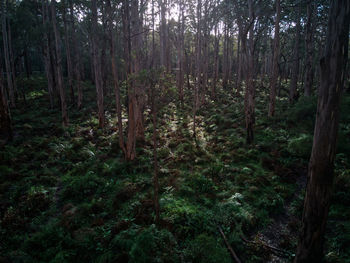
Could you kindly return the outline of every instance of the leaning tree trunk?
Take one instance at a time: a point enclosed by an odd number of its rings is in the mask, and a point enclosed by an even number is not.
[[[324,235],[330,204],[331,191],[334,177],[334,160],[336,151],[336,147],[338,128],[340,99],[343,87],[348,53],[350,10],[350,4],[349,0],[339,0],[337,1],[331,1],[325,52],[320,64],[321,68],[321,78],[316,119],[312,152],[309,164],[308,177],[308,182],[304,204],[304,209],[302,219],[302,227],[295,260],[296,263],[305,262],[311,263],[322,262],[323,252]]]
[[[56,17],[56,0],[52,0],[51,3],[51,7],[52,23],[55,40],[55,44],[56,70],[56,76],[58,88],[60,95],[61,107],[63,124],[64,126],[68,126],[68,122],[69,122],[68,118],[67,107],[65,97],[64,82],[63,84],[62,67],[61,55],[60,42],[60,37],[59,32],[57,28]]]
[[[2,30],[3,44],[4,54],[6,73],[8,90],[10,102],[11,107],[16,107],[14,90],[13,81],[11,73],[11,66],[9,54],[8,37],[6,22],[6,15],[7,17],[6,10],[6,0],[2,0]]]
[[[300,58],[299,53],[300,48],[299,48],[301,25],[300,19],[301,13],[301,4],[299,4],[299,11],[298,13],[299,15],[296,27],[296,33],[293,54],[294,52],[294,58],[292,70],[292,74],[290,88],[289,99],[290,103],[292,103],[296,100],[297,96],[297,91],[299,71]]]
[[[313,82],[314,71],[313,66],[313,53],[314,45],[313,41],[314,21],[313,22],[314,16],[314,7],[315,3],[312,2],[314,1],[309,1],[308,5],[307,6],[307,13],[306,34],[305,44],[306,48],[306,58],[305,71],[306,69],[305,76],[304,91],[304,95],[308,97],[312,95],[311,94]]]
[[[92,35],[91,37],[92,41],[93,61],[93,65],[95,78],[95,82],[97,97],[98,114],[99,122],[99,126],[100,128],[104,128],[104,102],[101,71],[101,62],[99,54],[99,50],[98,35],[97,37],[98,31],[97,4],[96,0],[92,0],[91,2],[92,6]]]
[[[281,11],[280,0],[276,0],[276,16],[275,27],[274,46],[273,67],[272,77],[271,81],[270,90],[270,95],[269,108],[268,115],[269,117],[273,117],[275,113],[276,94],[278,77],[278,66],[280,43],[280,38],[279,33],[280,27],[279,22],[280,24],[280,17]]]

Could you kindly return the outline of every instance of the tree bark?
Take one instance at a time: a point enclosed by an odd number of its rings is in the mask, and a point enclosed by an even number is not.
[[[306,37],[305,41],[306,51],[306,63],[305,67],[306,67],[304,87],[304,95],[308,97],[312,95],[311,94],[313,82],[314,71],[313,66],[313,53],[314,45],[313,41],[314,21],[313,22],[314,16],[314,7],[315,3],[312,2],[314,1],[309,1],[307,5],[307,12],[306,33]]]
[[[3,81],[3,77],[2,62],[0,62],[0,136],[1,138],[5,138],[5,140],[12,140],[13,135],[11,121],[10,110],[8,106],[8,100],[7,102],[6,92]],[[0,58],[1,61],[3,59],[1,58]]]
[[[47,4],[47,0],[42,0],[42,9],[43,27],[44,25],[43,34],[44,38],[43,45],[43,51],[45,67],[45,70],[48,83],[48,91],[50,104],[50,108],[53,109],[54,107],[54,81],[52,64],[50,52],[49,39],[49,33],[48,35],[49,29],[49,17]]]
[[[244,39],[242,37],[242,47],[244,51],[246,62],[245,60],[246,70],[245,68],[246,74],[246,82],[245,105],[245,115],[246,129],[247,135],[246,140],[247,144],[252,144],[254,140],[254,135],[255,113],[255,90],[253,77],[254,73],[254,29],[253,24],[255,19],[254,15],[253,4],[253,0],[248,0],[249,16],[249,24],[245,34]],[[249,31],[249,51],[246,45],[247,41],[246,40],[248,29]]]
[[[115,53],[115,33],[113,23],[113,12],[110,0],[107,0],[107,6],[109,33],[110,48],[111,62],[112,70],[114,86],[115,97],[116,105],[116,109],[118,125],[119,137],[119,145],[125,155],[125,147],[123,135],[122,114],[122,109],[120,99],[120,92],[118,80],[118,73],[116,64]]]
[[[12,39],[11,27],[9,19],[7,19],[8,33],[8,41],[9,51],[10,65],[11,67],[13,88],[14,90],[15,99],[18,99],[18,94],[16,78],[15,61],[13,52]]]
[[[65,91],[63,82],[62,69],[61,53],[60,40],[61,42],[59,32],[57,28],[56,17],[56,0],[52,0],[51,3],[51,7],[52,23],[55,40],[55,48],[56,66],[56,77],[58,88],[60,95],[61,106],[62,116],[63,125],[68,126],[69,119],[68,118],[67,107],[65,97]]]
[[[8,37],[6,22],[7,13],[6,8],[7,10],[6,4],[6,0],[2,0],[2,27],[3,47],[4,51],[5,67],[6,71],[7,83],[8,90],[10,103],[11,107],[15,108],[16,107],[14,90],[12,74],[11,73],[11,66],[9,54]]]
[[[276,17],[275,26],[274,47],[273,66],[273,70],[270,88],[270,95],[269,108],[268,115],[269,117],[273,117],[275,113],[276,94],[278,77],[279,73],[278,67],[280,43],[280,38],[279,33],[280,27],[279,22],[280,24],[280,17],[281,11],[280,0],[275,0],[276,6]]]
[[[184,12],[183,1],[181,0],[179,2],[179,9],[178,28],[178,32],[179,30],[178,37],[178,41],[177,62],[177,84],[180,103],[183,104],[184,96],[184,92],[183,88],[184,84],[184,61],[183,63],[184,57]]]
[[[168,39],[168,34],[166,20],[166,14],[167,0],[161,0],[160,7],[161,18],[160,33],[160,61],[161,67],[162,65],[166,71],[167,69],[168,64],[167,57],[167,49],[168,42],[167,37]]]
[[[299,4],[298,19],[296,26],[296,32],[295,39],[293,55],[294,53],[294,59],[292,69],[292,74],[290,88],[289,99],[290,103],[293,103],[297,98],[297,91],[298,83],[299,71],[300,57],[299,53],[300,48],[299,48],[301,25],[300,19],[301,13],[301,4]]]
[[[75,99],[73,83],[73,75],[72,58],[71,53],[70,36],[70,32],[69,27],[67,24],[66,12],[67,10],[66,1],[68,0],[63,0],[64,3],[63,8],[63,17],[65,40],[66,55],[68,84],[69,90],[70,90],[71,102],[73,104],[75,103]]]
[[[105,117],[104,116],[104,99],[102,83],[101,68],[101,64],[98,39],[98,23],[97,4],[96,0],[92,0],[91,2],[92,6],[92,30],[91,34],[93,55],[93,62],[94,68],[95,82],[97,97],[98,114],[99,122],[99,126],[100,128],[104,128]]]
[[[77,37],[76,36],[77,32],[75,26],[75,21],[74,12],[73,1],[69,0],[70,10],[70,16],[72,27],[72,36],[73,52],[74,70],[75,78],[77,89],[78,94],[77,95],[77,108],[81,110],[83,98],[83,92],[81,82],[81,74],[80,70],[81,70],[80,64],[81,62],[80,57],[80,53],[77,45],[78,45]]]
[[[321,71],[321,80],[319,89],[319,93],[313,145],[308,172],[308,182],[304,204],[304,209],[302,219],[302,227],[296,254],[295,263],[304,263],[322,262],[323,256],[323,251],[324,235],[330,204],[331,193],[334,176],[334,161],[336,150],[339,116],[340,99],[344,84],[348,54],[350,10],[350,2],[347,0],[340,0],[336,1],[331,1],[330,14],[329,13],[327,40],[324,56],[320,61]]]

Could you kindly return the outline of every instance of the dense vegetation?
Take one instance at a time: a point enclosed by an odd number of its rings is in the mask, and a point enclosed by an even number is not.
[[[269,262],[349,262],[350,254],[350,90],[346,89],[349,71],[346,67],[349,36],[350,4],[345,0],[336,1],[331,4],[326,1],[225,1],[213,0],[181,1],[128,1],[38,0],[7,1],[2,2],[0,134],[0,262]],[[325,142],[328,151],[320,151]],[[316,225],[308,228],[309,219]],[[322,56],[320,69],[316,62]],[[319,226],[327,222],[325,231]],[[322,245],[312,248],[309,243]]]

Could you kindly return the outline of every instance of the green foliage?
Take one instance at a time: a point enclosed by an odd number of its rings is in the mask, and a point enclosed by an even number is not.
[[[174,79],[166,73],[162,79],[164,86],[156,86],[160,100],[159,123],[159,146],[158,150],[161,218],[159,226],[154,225],[155,214],[153,207],[153,168],[152,125],[146,112],[145,119],[146,142],[137,145],[137,161],[125,162],[118,142],[113,111],[106,113],[109,122],[104,130],[98,129],[98,121],[96,117],[94,87],[84,82],[86,106],[79,112],[70,107],[71,126],[62,129],[59,109],[47,110],[48,104],[45,86],[40,78],[26,81],[30,107],[16,109],[12,112],[16,134],[14,141],[0,148],[0,225],[1,255],[6,262],[221,262],[230,262],[230,256],[218,231],[218,226],[222,227],[229,241],[244,262],[266,262],[271,252],[262,247],[251,246],[242,242],[241,235],[259,240],[259,233],[282,216],[286,210],[299,219],[303,207],[304,189],[296,183],[297,178],[304,176],[312,144],[312,130],[316,104],[314,98],[304,98],[286,110],[280,121],[266,119],[265,91],[258,89],[257,100],[256,145],[247,146],[245,142],[244,117],[242,113],[243,104],[218,90],[217,102],[210,102],[198,111],[197,128],[197,140],[192,139],[192,108],[186,104],[181,109],[171,102],[174,90]],[[327,261],[344,263],[349,256],[349,193],[350,166],[348,140],[350,129],[346,96],[342,113],[335,169],[336,176],[326,240]],[[134,77],[141,81],[150,81],[152,72],[146,72]],[[289,250],[296,241],[292,236],[286,245]],[[294,233],[298,229],[300,221],[285,223],[294,225]],[[121,86],[124,100],[128,82]],[[113,105],[114,101],[108,98],[105,105]]]
[[[201,234],[196,236],[194,240],[190,242],[189,246],[185,249],[185,257],[187,261],[197,263],[210,263],[221,262],[225,263],[232,262],[229,254],[227,250],[224,246],[222,241],[206,234]]]
[[[300,157],[307,158],[309,158],[311,153],[313,138],[312,136],[305,134],[301,134],[300,136],[293,138],[290,139],[288,143],[288,150],[290,153]]]
[[[316,116],[317,102],[317,98],[315,97],[308,97],[302,96],[286,113],[287,119],[292,122],[296,124],[300,124],[300,122],[307,122],[311,124],[310,126],[313,127],[313,124]]]

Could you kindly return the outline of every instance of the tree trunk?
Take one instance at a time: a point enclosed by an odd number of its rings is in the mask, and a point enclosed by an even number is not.
[[[236,88],[236,92],[237,96],[240,96],[241,89],[242,73],[242,64],[241,39],[241,35],[242,33],[240,29],[239,28],[237,43],[238,41],[237,54],[237,67],[236,82],[235,84]]]
[[[254,139],[255,110],[255,90],[253,78],[254,72],[254,32],[253,21],[255,20],[253,10],[253,0],[248,0],[249,16],[249,51],[246,46],[246,39],[247,33],[245,33],[245,40],[242,39],[242,47],[244,47],[244,51],[246,59],[245,66],[246,64],[246,83],[245,106],[245,115],[246,129],[247,135],[246,140],[247,144],[253,143]]]
[[[131,85],[135,84],[129,78],[133,72],[132,68],[131,53],[132,48],[131,41],[130,14],[129,1],[124,0],[123,5],[123,21],[124,43],[124,56],[127,75],[127,80],[132,83],[129,83],[127,92],[128,116],[127,140],[126,145],[126,150],[125,159],[130,161],[134,160],[136,156],[136,130],[135,111],[134,106],[135,108],[136,101],[135,88]]]
[[[14,90],[12,74],[11,73],[11,66],[9,54],[8,37],[6,22],[6,18],[7,14],[6,9],[7,9],[6,4],[6,0],[2,0],[2,27],[3,47],[4,51],[5,67],[6,71],[7,83],[8,90],[10,102],[11,107],[15,108],[16,107]]]
[[[271,81],[270,90],[270,95],[269,108],[268,115],[269,117],[273,117],[275,113],[276,94],[278,77],[278,66],[279,54],[280,38],[279,33],[280,27],[279,22],[280,24],[280,15],[281,13],[280,0],[276,0],[276,16],[275,27],[274,46],[273,67],[272,77]]]
[[[61,106],[62,116],[63,125],[68,127],[68,122],[69,122],[68,118],[67,107],[65,97],[65,91],[63,82],[62,69],[61,53],[60,40],[59,32],[57,28],[56,17],[56,0],[52,0],[51,3],[51,7],[52,23],[55,40],[55,44],[56,70],[56,77],[58,88],[60,95]]]
[[[98,23],[97,4],[96,0],[91,0],[92,6],[92,34],[91,38],[92,40],[93,60],[95,80],[96,91],[97,95],[97,102],[98,110],[99,126],[100,128],[104,128],[104,99],[102,83],[101,68],[101,64],[99,48],[98,33]]]
[[[75,26],[74,10],[73,5],[73,1],[69,0],[70,10],[70,17],[72,25],[72,35],[73,53],[74,69],[75,79],[77,87],[78,96],[77,101],[77,108],[81,110],[83,98],[83,92],[81,82],[81,74],[80,69],[81,71],[80,62],[81,64],[80,57],[80,52],[79,52],[76,34],[77,34]]]
[[[64,3],[63,8],[63,16],[65,40],[66,54],[67,69],[68,85],[70,92],[71,99],[71,103],[74,104],[75,103],[73,81],[73,71],[71,54],[70,39],[70,34],[69,29],[67,24],[66,13],[67,8],[66,3],[67,0],[63,0]]]
[[[168,36],[167,31],[166,16],[166,12],[167,0],[161,0],[160,7],[161,18],[160,33],[160,61],[161,67],[162,65],[166,71],[167,69],[168,62],[167,59],[167,46],[168,42],[167,40]]]
[[[179,31],[178,41],[177,62],[177,83],[179,98],[180,101],[182,105],[183,104],[184,96],[184,92],[183,88],[184,82],[184,64],[183,60],[184,56],[184,19],[183,2],[184,1],[180,0],[179,5],[179,19],[178,23]]]
[[[2,63],[1,61],[0,64],[0,136],[1,138],[5,138],[5,140],[12,140],[13,135],[12,130],[10,112],[10,108],[9,110],[6,94],[6,92],[3,81],[3,76]],[[2,57],[0,59],[2,62]]]
[[[302,227],[296,255],[294,262],[298,263],[305,262],[311,263],[322,262],[323,256],[323,251],[324,235],[330,204],[330,200],[334,174],[334,160],[336,151],[336,147],[338,128],[340,99],[343,88],[348,54],[350,10],[350,2],[347,0],[339,0],[337,1],[331,1],[326,46],[324,56],[320,61],[321,71],[321,80],[319,89],[319,93],[313,145],[309,166],[308,175],[308,182],[304,204],[304,209],[302,219]]]
[[[111,62],[112,70],[114,86],[115,97],[116,105],[116,110],[118,123],[119,139],[119,145],[125,155],[125,147],[123,135],[122,114],[122,109],[120,99],[120,93],[118,79],[118,73],[116,64],[115,53],[115,33],[113,23],[113,13],[112,9],[111,2],[110,0],[107,0],[107,6],[109,33],[110,48]]]
[[[45,67],[45,70],[48,83],[48,91],[50,104],[50,108],[53,109],[54,107],[54,84],[53,71],[51,58],[50,54],[49,37],[48,33],[49,31],[49,23],[48,19],[49,17],[47,4],[47,0],[42,0],[42,10],[43,24],[44,28],[43,33],[44,38],[43,39],[43,51]]]
[[[314,16],[314,5],[313,1],[309,1],[307,5],[307,12],[306,33],[306,37],[305,41],[306,51],[306,66],[305,64],[306,70],[305,74],[304,91],[304,95],[308,97],[311,96],[312,87],[313,83],[313,77],[314,73],[313,64],[313,53],[314,45],[313,41],[314,21],[313,22]]]
[[[16,79],[15,61],[13,52],[12,39],[11,27],[9,19],[7,19],[8,33],[8,38],[9,54],[12,76],[12,80],[15,97],[16,100],[18,97],[18,93]]]
[[[211,95],[212,99],[216,97],[216,87],[218,79],[219,63],[219,45],[220,39],[218,33],[218,23],[216,23],[214,33],[215,31],[214,40],[214,62],[213,75],[214,73],[213,79]]]
[[[298,19],[296,27],[296,33],[293,54],[294,52],[294,58],[292,70],[292,74],[290,88],[289,99],[290,103],[293,103],[297,98],[297,91],[298,83],[299,71],[300,57],[299,52],[300,48],[299,48],[301,25],[300,19],[301,13],[301,4],[299,4],[299,6]]]

